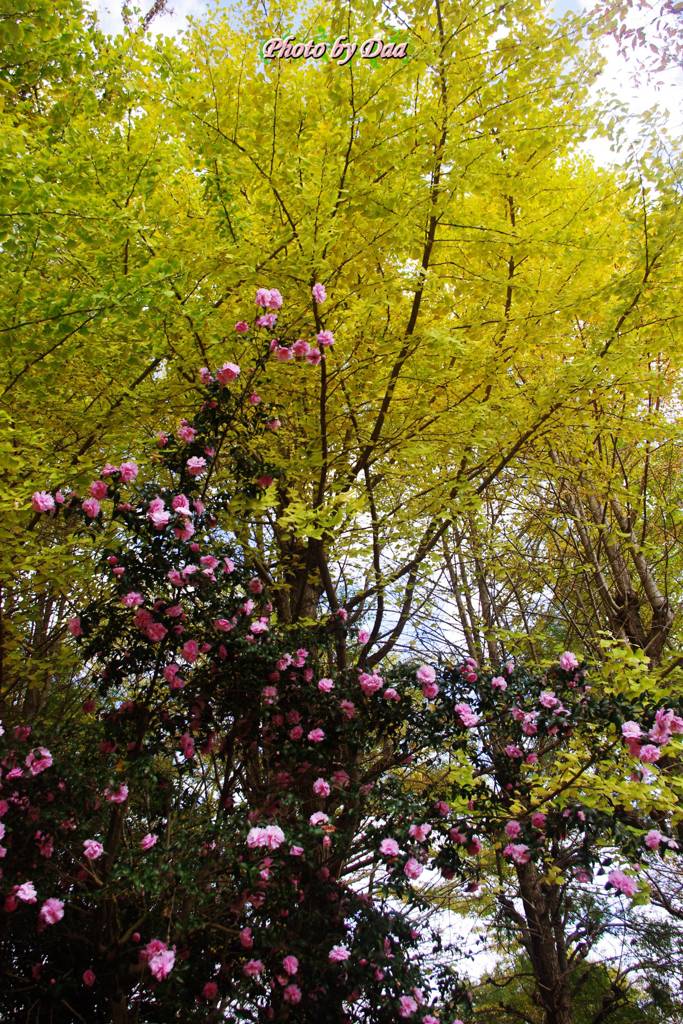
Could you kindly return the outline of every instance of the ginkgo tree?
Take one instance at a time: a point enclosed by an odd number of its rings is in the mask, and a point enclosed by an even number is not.
[[[112,39],[66,8],[44,25],[52,47],[63,44],[73,72],[67,77],[55,59],[23,93],[6,77],[14,101],[5,109],[4,214],[2,319],[5,434],[6,579],[22,562],[10,535],[24,514],[20,494],[40,484],[47,459],[55,487],[78,467],[84,483],[106,449],[127,456],[133,427],[188,408],[194,386],[188,366],[220,354],[233,331],[240,288],[267,269],[287,292],[292,326],[311,313],[310,284],[319,279],[332,295],[317,329],[333,331],[336,346],[318,374],[303,377],[293,365],[266,395],[288,413],[277,457],[277,504],[247,540],[291,618],[309,617],[339,589],[353,616],[372,613],[371,634],[383,654],[397,641],[425,581],[423,567],[440,546],[454,512],[476,507],[507,469],[540,457],[533,442],[551,434],[560,448],[591,413],[593,400],[634,382],[658,324],[666,325],[669,349],[677,349],[671,277],[679,212],[676,168],[651,160],[655,184],[644,227],[639,178],[595,169],[575,148],[605,113],[586,99],[599,67],[587,18],[552,19],[538,3],[493,6],[479,2],[459,11],[425,3],[385,9],[369,3],[342,9],[242,11],[241,18],[216,11],[179,42],[147,39],[139,28]],[[262,62],[258,41],[294,28],[300,33],[404,34],[409,43],[406,61]],[[50,612],[61,606],[51,580],[70,572],[68,552],[37,537],[29,558],[32,573],[5,598],[17,622],[24,606],[44,606],[47,633],[40,642],[50,661],[57,641]],[[40,24],[24,37],[29,56],[40,46]],[[384,609],[398,605],[398,618],[385,621]]]

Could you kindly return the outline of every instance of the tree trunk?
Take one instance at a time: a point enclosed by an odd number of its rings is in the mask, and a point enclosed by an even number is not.
[[[558,917],[559,906],[551,888],[546,894],[534,866],[530,864],[518,866],[517,871],[527,927],[526,945],[531,961],[544,1014],[544,1024],[573,1024],[569,976],[563,932]]]

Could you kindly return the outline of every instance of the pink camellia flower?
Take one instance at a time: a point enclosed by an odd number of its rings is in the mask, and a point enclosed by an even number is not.
[[[335,685],[333,680],[329,678],[322,678],[317,682],[317,687],[321,692],[328,693],[333,690]]]
[[[438,695],[439,691],[439,686],[435,683],[427,683],[422,686],[422,692],[425,698],[429,700],[434,699]]]
[[[497,676],[491,679],[491,684],[492,688],[502,691],[506,690],[508,685],[505,679],[501,676]]]
[[[359,683],[362,691],[367,697],[377,692],[384,684],[380,675],[376,673],[368,674],[370,673],[361,672],[359,676]]]
[[[328,823],[329,819],[328,815],[321,811],[317,811],[312,814],[309,818],[309,824],[314,827]]]
[[[133,482],[138,477],[138,465],[133,461],[128,461],[121,463],[119,469],[121,481],[125,484]]]
[[[558,699],[552,691],[545,690],[540,693],[539,702],[543,707],[549,709],[555,708],[560,703]]]
[[[530,818],[532,826],[540,830],[544,829],[546,823],[547,817],[545,813],[541,812],[533,812]]]
[[[254,944],[252,929],[249,927],[243,927],[240,932],[240,943],[244,949],[248,949],[252,948]]]
[[[356,712],[356,708],[354,703],[350,700],[344,699],[339,704],[341,710],[345,717],[350,720],[355,716]]]
[[[641,727],[635,721],[628,721],[622,724],[621,730],[622,736],[626,739],[637,739],[642,735]]]
[[[178,748],[187,762],[195,757],[195,740],[190,736],[188,732],[184,732],[180,737]]]
[[[321,347],[328,347],[333,345],[335,340],[334,335],[331,331],[327,330],[323,330],[317,334],[316,338],[318,342]]]
[[[296,725],[290,730],[289,735],[290,739],[294,741],[298,741],[303,737],[304,731],[302,726]]]
[[[160,951],[149,960],[149,969],[157,981],[164,981],[173,968],[175,961],[175,954],[174,950],[165,949]]]
[[[246,962],[243,967],[243,973],[249,977],[256,978],[264,969],[264,963],[259,959],[253,959]]]
[[[73,617],[68,620],[67,627],[70,633],[75,637],[79,637],[83,636],[83,631],[79,617]]]
[[[64,914],[64,902],[56,898],[52,897],[44,901],[39,913],[39,920],[45,925],[51,925],[55,924],[63,918]]]
[[[285,842],[285,837],[284,833],[280,827],[276,825],[268,825],[265,829],[265,846],[273,851]]]
[[[95,984],[96,976],[94,972],[90,969],[86,969],[82,975],[82,981],[86,987],[91,987]]]
[[[187,640],[182,647],[182,654],[185,660],[191,663],[197,660],[200,651],[199,644],[196,640]]]
[[[639,752],[638,756],[641,761],[645,763],[655,763],[661,756],[661,751],[659,747],[652,744],[647,744],[642,746]]]
[[[608,882],[617,890],[627,896],[632,897],[639,889],[636,880],[628,876],[621,871],[614,869],[608,875]]]
[[[418,668],[416,673],[417,679],[421,684],[433,683],[436,677],[436,673],[433,667],[425,665],[423,665]]]
[[[381,841],[379,849],[382,854],[386,856],[394,856],[398,855],[400,851],[398,842],[392,838],[386,838]]]
[[[320,283],[315,283],[311,290],[312,297],[317,304],[323,303],[327,297],[326,289],[324,285]]]
[[[415,839],[419,842],[424,842],[427,838],[433,827],[427,823],[422,825],[412,824],[409,829],[409,836]]]
[[[521,833],[522,829],[520,824],[517,820],[513,820],[506,823],[504,830],[506,835],[511,839],[517,838]]]
[[[658,830],[652,829],[646,835],[644,841],[646,846],[653,851],[657,850],[665,837]]]
[[[409,1018],[417,1011],[418,1005],[416,1001],[412,996],[402,995],[399,999],[399,1016],[402,1018]]]
[[[49,512],[54,510],[55,506],[55,501],[52,495],[45,491],[35,491],[32,496],[31,502],[33,510],[37,512]]]
[[[145,632],[148,638],[149,639],[154,642],[160,642],[167,634],[168,630],[161,623],[151,622],[146,627]]]
[[[299,963],[298,959],[292,955],[288,955],[283,958],[282,965],[285,972],[291,976],[295,975],[298,971]]]
[[[101,843],[93,839],[89,839],[84,841],[83,845],[84,849],[84,855],[87,859],[92,860],[98,859],[104,853],[104,849]]]
[[[579,664],[577,657],[573,652],[567,651],[559,657],[559,666],[565,671],[571,671],[577,668]]]
[[[663,745],[668,743],[672,734],[679,734],[683,733],[683,717],[676,715],[672,709],[658,709],[655,716],[655,724],[649,733],[649,738],[653,741]]]
[[[522,731],[525,735],[530,736],[536,735],[538,731],[538,727],[536,723],[536,713],[532,712],[524,715],[522,725]]]
[[[147,511],[147,517],[157,530],[163,530],[168,524],[172,514],[166,509],[164,500],[160,497],[156,497],[149,503]]]
[[[313,784],[313,791],[317,796],[326,797],[330,795],[330,786],[328,782],[322,778],[317,778]]]
[[[128,798],[129,792],[127,785],[122,782],[116,789],[106,788],[104,792],[105,797],[108,802],[120,804],[125,802]]]
[[[207,464],[205,458],[194,456],[187,460],[186,467],[189,474],[194,477],[201,476],[205,471]]]
[[[172,509],[182,515],[187,516],[191,515],[189,500],[185,494],[178,494],[173,497],[171,504]]]
[[[318,348],[312,348],[307,354],[305,358],[308,363],[312,365],[319,365],[322,359],[322,354]]]
[[[439,1018],[436,1017],[430,1014],[428,1014],[422,1018],[422,1024],[440,1024]],[[457,1022],[453,1022],[453,1024],[457,1024]]]
[[[321,742],[325,739],[325,735],[324,731],[320,728],[316,728],[308,732],[307,738],[310,742],[317,743]]]
[[[188,761],[195,756],[195,740],[190,736],[188,732],[184,732],[180,737],[179,750],[181,750],[184,758]]]
[[[286,840],[283,831],[276,825],[269,825],[265,827],[255,827],[250,829],[247,838],[247,845],[251,848],[266,847],[272,850],[277,849]]]
[[[416,879],[423,873],[424,867],[414,858],[409,858],[404,867],[404,874],[410,879]]]
[[[132,608],[141,606],[144,602],[143,596],[137,592],[132,591],[121,597],[121,602],[125,607]]]
[[[234,328],[237,333],[243,334],[248,332],[249,328],[249,324],[244,321],[237,321]]]
[[[358,642],[363,645],[367,644],[370,638],[370,631],[363,629],[358,632]]]
[[[25,759],[25,763],[32,776],[39,774],[52,766],[53,762],[52,756],[49,750],[44,747],[40,747],[29,753]]]
[[[139,956],[141,961],[149,963],[150,960],[159,953],[164,951],[168,948],[165,942],[159,939],[151,939],[140,952]],[[139,941],[139,933],[135,933],[138,937],[138,939],[134,941]]]
[[[295,1005],[302,1001],[302,992],[299,986],[295,984],[288,984],[283,991],[283,998],[286,1003],[293,1005]]]
[[[221,385],[224,386],[228,383],[236,379],[241,373],[240,367],[236,364],[227,361],[223,366],[216,371],[216,378]]]
[[[503,853],[506,858],[510,859],[515,863],[520,865],[528,863],[530,859],[530,852],[528,847],[524,844],[515,844],[511,843],[504,848]]]
[[[218,986],[216,982],[212,981],[207,981],[203,987],[202,992],[203,998],[208,1001],[213,1001],[217,998],[218,992]]]
[[[310,350],[310,344],[305,340],[301,338],[295,341],[291,350],[294,356],[298,358],[304,358]]]
[[[328,955],[328,961],[335,963],[342,962],[347,960],[350,958],[351,954],[347,947],[343,945],[334,945],[331,949]]]
[[[26,903],[33,904],[37,902],[37,893],[33,883],[31,881],[27,881],[18,887],[15,893],[16,898]]]
[[[88,518],[95,518],[100,514],[101,508],[97,499],[92,497],[85,499],[82,503],[82,509]]]
[[[246,841],[248,846],[251,848],[257,848],[265,845],[265,828],[255,826],[250,829],[247,835]]]
[[[400,701],[401,697],[397,690],[393,687],[389,687],[384,691],[383,696],[385,700],[392,701]]]
[[[479,717],[474,713],[469,705],[465,703],[460,703],[455,705],[454,710],[463,725],[468,728],[476,726],[479,721]]]
[[[158,835],[151,833],[147,833],[140,841],[139,845],[142,850],[146,851],[152,848],[156,844],[158,840]]]
[[[107,484],[101,480],[94,480],[89,486],[89,492],[91,496],[99,500],[106,498],[108,491]]]
[[[282,307],[283,300],[281,294],[277,289],[258,288],[256,295],[256,304],[264,308],[276,310]]]
[[[508,757],[513,758],[519,758],[523,757],[523,751],[516,745],[512,744],[508,744],[504,749],[504,751]]]
[[[201,381],[204,385],[209,385],[213,380],[210,370],[206,367],[202,367],[199,372],[199,376]]]
[[[192,427],[184,420],[177,431],[177,435],[186,443],[189,444],[193,441],[197,435],[196,429]]]

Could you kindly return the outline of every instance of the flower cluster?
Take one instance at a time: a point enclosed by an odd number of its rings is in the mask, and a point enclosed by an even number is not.
[[[320,362],[335,339],[325,328],[311,342],[265,339],[280,317],[284,299],[276,288],[261,288],[256,297],[264,343],[249,369],[230,361],[200,372],[201,400],[195,415],[158,435],[150,480],[132,459],[104,466],[84,498],[67,489],[35,492],[32,509],[102,536],[97,596],[67,624],[82,666],[83,719],[73,736],[60,734],[59,748],[35,745],[31,727],[18,723],[0,762],[0,846],[12,956],[28,947],[85,1020],[125,992],[155,1019],[181,1012],[188,1021],[206,1019],[207,1002],[268,1019],[316,1018],[386,1024],[403,1018],[421,1024],[448,1024],[468,1005],[440,936],[417,929],[415,913],[429,907],[424,881],[434,872],[476,889],[484,849],[499,851],[513,873],[558,871],[579,880],[593,878],[608,840],[630,861],[675,849],[673,842],[648,819],[638,831],[592,805],[580,784],[549,800],[538,783],[577,730],[587,737],[597,759],[616,744],[584,664],[570,651],[542,675],[509,661],[496,671],[483,671],[473,658],[369,667],[363,656],[371,636],[364,628],[352,644],[345,608],[307,628],[280,621],[269,572],[240,541],[246,512],[263,502],[281,470],[272,454],[280,421],[256,390],[259,373],[268,375],[271,351],[278,362]],[[609,710],[633,756],[650,765],[683,724],[675,711],[614,704]],[[87,954],[76,970],[56,927],[63,918],[79,930]],[[612,869],[607,884],[630,896],[638,887],[633,877]],[[319,282],[311,289],[317,327],[327,290]],[[434,771],[434,752],[462,767],[463,771]],[[36,976],[30,997],[49,1001],[51,988]],[[335,644],[347,640],[351,665],[340,668]],[[358,863],[366,873],[367,890],[349,882]],[[253,330],[247,320],[235,324],[237,339]]]

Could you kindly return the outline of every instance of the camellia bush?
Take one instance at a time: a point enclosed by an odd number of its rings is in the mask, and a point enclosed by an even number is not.
[[[202,398],[194,417],[159,435],[147,480],[133,459],[105,466],[84,497],[66,489],[36,492],[31,502],[44,527],[72,530],[74,547],[98,553],[92,572],[92,601],[68,622],[79,660],[82,712],[68,731],[47,717],[4,721],[0,785],[2,1018],[32,1021],[308,1021],[449,1024],[469,1016],[467,991],[452,969],[439,928],[429,928],[429,886],[450,879],[476,892],[484,855],[494,851],[518,879],[547,1020],[570,1020],[540,903],[572,878],[580,885],[606,869],[605,884],[629,897],[639,893],[638,865],[677,849],[666,826],[672,810],[653,783],[658,761],[675,749],[683,718],[647,697],[626,699],[600,686],[600,674],[567,652],[544,674],[510,661],[496,670],[481,670],[471,658],[455,664],[434,654],[431,665],[397,661],[367,670],[368,633],[351,629],[345,608],[330,609],[309,625],[279,622],[268,575],[239,543],[234,525],[267,506],[278,469],[268,461],[269,439],[282,424],[255,390],[269,363],[301,362],[303,372],[316,372],[335,338],[316,323],[315,340],[270,338],[283,302],[278,289],[259,289],[255,324],[239,321],[236,332],[253,335],[253,363],[200,370]],[[603,784],[606,766],[621,788],[617,796]],[[316,309],[327,298],[322,285],[313,288]]]

